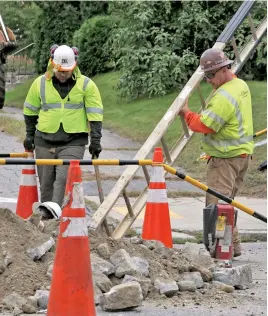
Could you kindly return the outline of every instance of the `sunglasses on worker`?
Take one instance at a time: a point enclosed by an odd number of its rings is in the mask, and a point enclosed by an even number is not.
[[[214,78],[217,72],[221,70],[223,67],[221,67],[221,68],[217,70],[217,71],[212,73],[208,73],[204,74],[204,79],[208,79],[209,80]]]
[[[229,69],[230,69],[229,65],[225,66],[224,66],[220,68],[216,71],[212,73],[205,73],[204,75],[204,79],[209,79],[207,80],[213,79],[217,72],[219,72],[222,68],[227,67]]]

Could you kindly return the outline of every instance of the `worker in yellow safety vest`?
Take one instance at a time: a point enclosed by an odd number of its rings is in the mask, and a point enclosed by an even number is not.
[[[29,90],[24,105],[24,114],[26,129],[26,137],[24,141],[24,146],[26,150],[35,150],[35,155],[37,159],[82,159],[85,151],[85,147],[88,143],[88,137],[90,132],[90,141],[89,152],[96,159],[102,150],[100,141],[102,136],[103,107],[101,97],[98,89],[95,83],[87,77],[82,75],[77,64],[78,52],[77,48],[64,45],[53,45],[50,50],[50,58],[45,75],[41,75],[34,81]],[[40,184],[41,198],[41,202],[46,202],[51,201],[56,203],[61,206],[63,202],[67,176],[68,166],[53,166],[46,165],[37,167]]]
[[[207,186],[233,199],[242,183],[254,148],[253,137],[253,126],[251,96],[248,86],[244,81],[235,77],[230,70],[230,66],[233,61],[228,59],[224,53],[219,49],[213,48],[205,51],[200,58],[200,66],[204,74],[205,80],[213,86],[214,93],[205,110],[200,115],[189,110],[187,101],[178,114],[185,118],[187,124],[192,131],[204,134],[202,145],[204,152],[209,156],[207,174]],[[239,238],[237,226],[234,227],[234,256],[241,256],[241,251],[240,238]],[[218,203],[218,199],[210,194],[206,194],[206,205]]]

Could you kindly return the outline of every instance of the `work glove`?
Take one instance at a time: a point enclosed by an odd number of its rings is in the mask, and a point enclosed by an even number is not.
[[[91,139],[89,148],[89,152],[92,156],[92,159],[96,158],[96,159],[98,158],[100,153],[102,150],[102,148],[100,142],[102,135],[101,131],[102,129],[102,122],[98,121],[90,121],[90,139]]]
[[[26,137],[23,143],[25,150],[28,150],[33,151],[35,147],[34,144],[34,137],[36,129],[36,125],[38,120],[38,116],[32,116],[24,115],[24,117],[26,128]]]
[[[33,151],[35,147],[34,144],[34,137],[32,136],[26,136],[26,137],[23,143],[25,150]]]
[[[92,155],[92,159],[96,158],[97,159],[102,150],[102,148],[100,144],[100,141],[91,141],[89,148],[89,153]]]

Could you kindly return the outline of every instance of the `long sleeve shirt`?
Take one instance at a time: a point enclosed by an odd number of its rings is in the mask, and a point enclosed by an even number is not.
[[[204,124],[202,123],[200,119],[201,115],[197,113],[193,112],[189,110],[189,111],[186,112],[184,117],[189,128],[194,132],[202,133],[204,134],[215,133],[215,131]]]

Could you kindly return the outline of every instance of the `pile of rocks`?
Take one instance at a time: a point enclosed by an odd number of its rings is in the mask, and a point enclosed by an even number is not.
[[[252,280],[251,266],[247,265],[231,268],[218,268],[214,261],[203,245],[187,243],[179,249],[175,248],[171,249],[165,247],[160,241],[146,241],[137,237],[127,238],[116,241],[91,231],[89,237],[91,251],[90,255],[93,279],[93,285],[95,304],[99,304],[103,310],[122,310],[136,307],[142,305],[143,300],[157,299],[163,297],[170,298],[185,292],[194,294],[199,291],[207,292],[211,291],[212,296],[217,291],[233,292],[237,288],[241,289],[248,288]],[[25,245],[20,250],[20,260],[15,260],[18,254],[12,254],[13,245],[4,241],[7,250],[1,253],[0,266],[6,266],[0,274],[0,285],[9,280],[13,280],[13,288],[5,287],[5,295],[0,306],[3,310],[12,310],[15,315],[22,313],[33,313],[47,308],[54,257],[55,232],[49,235],[39,232],[45,240],[29,247]],[[26,275],[21,270],[21,274],[25,277],[25,288],[17,286],[21,291],[17,291],[12,268],[20,263],[22,259],[30,260],[36,274],[42,274],[42,277],[32,274]],[[21,235],[37,234],[37,229],[30,223],[23,222],[22,226],[19,218],[14,219],[10,214],[8,219],[13,218],[10,224],[14,229],[14,223],[20,222]],[[39,284],[32,285],[28,278],[39,279]],[[7,230],[4,236],[0,236],[1,240],[10,238]]]
[[[97,248],[97,252],[92,254],[91,260],[94,284],[95,304],[99,303],[104,310],[118,310],[133,307],[140,306],[143,299],[162,296],[171,297],[185,291],[194,292],[199,289],[210,287],[209,283],[218,289],[228,292],[233,292],[236,288],[243,289],[248,288],[252,280],[252,274],[250,265],[245,265],[230,269],[218,268],[205,248],[201,245],[188,243],[181,249],[170,249],[165,247],[161,242],[155,241],[146,241],[135,237],[128,240],[123,240],[115,245],[115,241],[109,241],[100,244]]]

